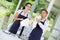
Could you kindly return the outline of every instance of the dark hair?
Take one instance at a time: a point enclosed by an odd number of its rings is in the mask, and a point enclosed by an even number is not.
[[[27,6],[29,3],[32,7],[32,4],[28,2],[28,4],[27,2],[23,8],[24,10],[26,5]]]
[[[43,10],[44,11],[48,14],[48,11],[46,9],[42,9],[40,12],[40,14]]]

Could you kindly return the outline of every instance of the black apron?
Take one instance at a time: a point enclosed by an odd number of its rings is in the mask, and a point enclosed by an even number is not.
[[[15,20],[11,27],[9,31],[10,32],[14,34],[16,34],[20,26],[20,22],[23,20]],[[23,18],[24,19],[28,18],[26,15],[26,17],[20,14],[23,12],[22,10],[18,16],[18,18]]]
[[[34,28],[30,34],[29,38],[27,39],[30,40],[40,40],[42,35],[43,31],[40,27],[38,23],[35,28]],[[41,20],[41,23],[44,25],[45,20],[43,23]]]

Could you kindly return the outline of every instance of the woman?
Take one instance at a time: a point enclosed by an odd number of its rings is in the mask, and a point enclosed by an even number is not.
[[[33,22],[33,28],[32,32],[31,32],[29,37],[28,40],[41,40],[41,38],[42,34],[48,25],[49,23],[47,19],[46,18],[47,14],[48,14],[47,10],[43,9],[41,11],[41,20],[40,18],[36,18],[36,21]]]
[[[20,22],[25,19],[28,18],[28,13],[30,9],[31,5],[31,3],[26,3],[26,4],[23,10],[18,10],[14,15],[14,22],[11,27],[9,31],[10,32],[14,34],[16,34],[18,29],[20,25]]]

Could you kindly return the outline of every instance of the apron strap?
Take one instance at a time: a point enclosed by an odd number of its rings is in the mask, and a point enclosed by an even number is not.
[[[21,14],[23,11],[20,12],[20,13]]]

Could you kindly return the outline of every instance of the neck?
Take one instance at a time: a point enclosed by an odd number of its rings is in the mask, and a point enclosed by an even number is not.
[[[24,12],[27,13],[29,11],[26,9],[24,9]]]
[[[42,18],[40,19],[44,19],[46,18]]]

